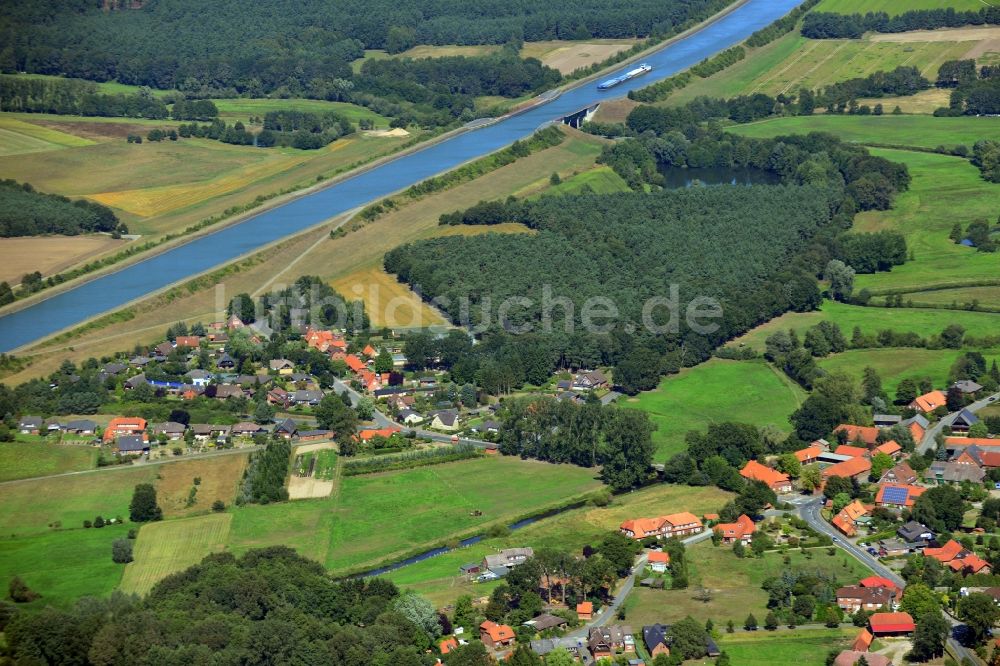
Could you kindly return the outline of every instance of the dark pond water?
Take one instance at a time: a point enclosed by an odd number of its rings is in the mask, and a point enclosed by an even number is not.
[[[779,177],[775,174],[764,170],[749,168],[736,168],[716,167],[698,168],[664,167],[659,170],[665,181],[665,187],[672,189],[691,187],[697,185],[735,185],[776,184],[780,183]]]

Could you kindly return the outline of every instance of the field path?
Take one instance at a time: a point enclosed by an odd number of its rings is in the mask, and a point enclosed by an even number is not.
[[[799,61],[818,47],[820,41],[815,41],[808,44],[797,57],[787,63],[785,67],[775,72],[769,77],[759,82],[753,89],[751,93],[757,92],[777,77],[783,74],[796,65]]]

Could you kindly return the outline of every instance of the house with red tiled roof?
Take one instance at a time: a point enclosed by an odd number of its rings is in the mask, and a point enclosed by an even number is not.
[[[852,645],[851,650],[858,652],[868,652],[874,637],[867,629],[862,628]]]
[[[827,479],[836,476],[848,478],[859,478],[867,475],[871,469],[871,463],[866,457],[856,457],[848,460],[837,463],[828,467],[821,472],[823,479]]]
[[[947,401],[945,393],[939,390],[935,390],[915,398],[908,406],[909,408],[925,414],[933,412],[939,407],[945,406]]]
[[[876,506],[895,509],[912,508],[917,498],[925,492],[926,488],[912,485],[890,484],[884,484],[879,487],[875,500]]]
[[[869,619],[869,625],[873,635],[896,635],[912,633],[915,629],[915,624],[912,617],[908,613],[902,612],[887,612],[883,613],[875,613]]]
[[[934,558],[954,571],[965,574],[974,573],[990,573],[991,569],[990,564],[974,553],[966,549],[956,540],[953,539],[940,548],[924,548],[924,556]]]
[[[148,437],[145,431],[147,427],[147,423],[145,419],[138,417],[114,417],[108,424],[103,433],[103,438],[104,442],[112,442],[116,437],[123,436],[141,436],[144,441],[148,441]]]
[[[715,533],[721,538],[722,543],[729,544],[739,542],[745,545],[751,542],[753,533],[755,532],[756,526],[753,521],[749,516],[743,514],[733,523],[724,523],[716,525],[714,528]]]
[[[833,666],[855,666],[862,657],[865,659],[865,663],[869,666],[892,666],[892,662],[890,658],[884,655],[878,653],[864,652],[853,650],[844,650],[837,655],[833,662]]]
[[[593,615],[593,602],[588,601],[577,603],[576,610],[579,620],[591,620]]]
[[[876,576],[869,576],[859,581],[859,585],[869,588],[882,587],[898,591],[899,587],[892,581],[884,577]]]
[[[361,441],[368,441],[376,437],[390,438],[394,434],[400,432],[400,428],[394,426],[378,429],[366,429],[360,430],[357,434],[358,439]]]
[[[741,476],[749,480],[753,480],[760,481],[766,484],[776,493],[788,493],[792,491],[792,483],[789,477],[785,474],[761,464],[754,460],[750,460],[740,472]]]
[[[177,336],[175,342],[176,348],[197,348],[200,344],[200,336],[185,335],[183,336]]]
[[[453,637],[451,637],[440,641],[439,645],[439,649],[442,655],[447,654],[453,650],[457,649],[459,645],[457,640]]]
[[[650,551],[647,556],[647,560],[650,566],[653,571],[661,573],[665,572],[670,562],[669,552],[661,551]]]
[[[918,479],[918,475],[907,462],[901,462],[885,472],[879,481],[880,484],[901,484],[906,485],[915,483]]]
[[[853,613],[860,609],[868,611],[874,611],[880,608],[891,608],[896,599],[896,588],[875,587],[871,588],[856,585],[839,588],[836,592],[836,600],[839,607],[849,613]]]
[[[352,372],[356,373],[366,369],[367,367],[365,363],[359,358],[353,354],[349,354],[343,358],[345,363]]]
[[[515,641],[515,635],[510,626],[486,620],[480,626],[480,639],[487,648],[494,650],[501,649],[513,645]]]
[[[851,443],[856,442],[860,442],[870,447],[877,443],[880,429],[876,427],[862,426],[847,424],[841,424],[834,429],[834,433],[838,434],[842,432],[846,433],[846,442]]]
[[[836,448],[834,452],[836,455],[847,456],[854,458],[861,457],[865,457],[869,456],[870,452],[868,448],[846,445],[841,445]]]
[[[862,504],[859,500],[855,499],[841,510],[838,514],[834,516],[831,522],[838,530],[847,536],[851,537],[855,536],[857,532],[856,527],[860,518],[864,517],[869,513],[869,509]]]
[[[367,344],[361,353],[365,356],[371,358],[375,357],[378,353],[376,349],[370,344]]]
[[[817,461],[819,456],[823,453],[823,449],[815,445],[810,445],[812,446],[793,452],[798,461],[803,465],[811,464]]]
[[[700,519],[689,512],[681,512],[653,518],[630,519],[623,522],[620,526],[620,531],[631,538],[639,540],[649,537],[656,537],[669,538],[675,536],[682,536],[699,533],[703,530],[703,525]]]
[[[873,453],[883,453],[893,458],[897,458],[902,451],[902,447],[898,443],[893,440],[890,440],[876,447],[873,451]]]

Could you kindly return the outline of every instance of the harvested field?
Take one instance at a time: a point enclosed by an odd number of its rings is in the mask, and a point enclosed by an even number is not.
[[[609,39],[583,42],[549,41],[526,43],[521,51],[522,57],[535,57],[540,59],[542,63],[559,71],[563,74],[569,74],[577,69],[601,62],[615,55],[632,47],[638,40],[617,40]]]
[[[5,257],[0,267],[0,281],[7,281],[13,284],[19,283],[22,275],[38,270],[44,276],[51,275],[115,249],[128,242],[124,240],[116,240],[107,235],[96,234],[83,236],[55,236],[4,238],[0,239],[0,256]]]
[[[208,512],[214,501],[221,500],[228,506],[233,503],[249,454],[231,454],[184,461],[161,465],[157,468],[160,477],[156,484],[159,503],[166,517],[178,517]],[[188,500],[191,487],[196,487],[195,502],[189,506]],[[195,486],[193,481],[196,477],[200,478],[200,484]]]
[[[415,328],[446,324],[444,317],[425,302],[405,284],[401,283],[378,266],[371,266],[341,277],[332,283],[333,288],[349,300],[362,299],[373,326],[387,326],[393,328]]]
[[[594,120],[598,122],[611,123],[624,123],[630,113],[639,104],[627,98],[620,98],[601,102],[598,110],[595,115]]]
[[[70,121],[53,120],[50,117],[36,121],[37,125],[41,126],[96,142],[103,142],[113,140],[125,140],[128,135],[132,134],[145,136],[150,130],[151,126],[147,124],[111,123],[97,123],[86,120]],[[164,121],[163,127],[168,128],[174,125],[169,121]]]
[[[223,550],[229,534],[232,515],[223,513],[179,520],[149,523],[141,528],[134,548],[134,561],[126,566],[119,589],[127,593],[146,594],[158,582],[167,576],[200,562],[206,555]]]
[[[901,43],[924,42],[961,42],[1000,39],[1000,27],[992,26],[976,26],[974,27],[952,28],[945,28],[933,30],[920,30],[898,33],[878,33],[870,35],[868,39],[872,42],[896,42]]]

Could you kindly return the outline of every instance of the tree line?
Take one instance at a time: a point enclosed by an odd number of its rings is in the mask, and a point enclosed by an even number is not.
[[[267,112],[264,117],[262,130],[256,133],[252,132],[239,120],[231,126],[217,118],[209,124],[200,125],[196,123],[181,124],[176,133],[183,138],[193,137],[206,138],[237,145],[254,145],[264,148],[279,146],[310,150],[322,148],[341,137],[355,132],[355,128],[346,117],[334,112],[317,113],[287,110]]]
[[[46,79],[1,75],[0,80],[0,111],[11,112],[43,113],[105,117],[128,117],[154,119],[164,119],[171,116],[164,101],[149,94],[100,94],[95,83],[74,79]]]
[[[891,17],[885,12],[842,14],[826,12],[811,12],[805,15],[801,31],[803,36],[814,39],[860,38],[865,32],[894,33],[918,30],[930,30],[949,27],[959,27],[967,25],[993,25],[1000,24],[1000,8],[990,6],[979,10],[961,11],[949,8],[914,10],[906,11]]]
[[[18,183],[13,180],[0,180],[0,237],[25,236],[44,234],[74,235],[98,232],[129,233],[112,210],[100,204],[86,200],[71,200],[63,196],[39,192],[27,183]]]
[[[237,504],[255,503],[262,504],[287,500],[288,496],[285,481],[288,474],[291,452],[291,443],[283,438],[274,438],[266,444],[264,450],[252,453],[242,479],[236,500]]]
[[[952,89],[948,106],[935,110],[934,116],[987,115],[1000,115],[1000,66],[990,64],[978,69],[974,60],[950,60],[942,64],[936,83],[938,87]]]

